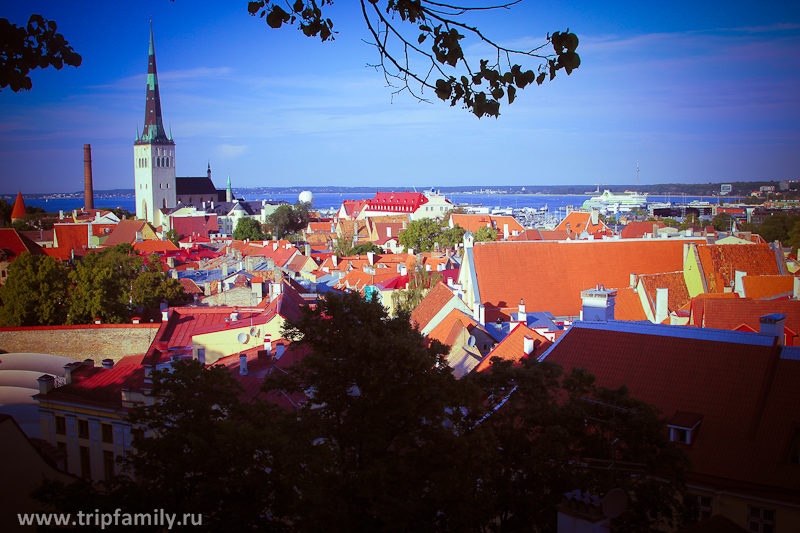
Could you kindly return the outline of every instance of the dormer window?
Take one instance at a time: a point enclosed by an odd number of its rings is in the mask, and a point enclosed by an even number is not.
[[[698,432],[699,426],[702,420],[702,415],[694,413],[682,412],[680,411],[675,413],[672,419],[668,422],[669,436],[670,441],[690,445],[696,440]]]

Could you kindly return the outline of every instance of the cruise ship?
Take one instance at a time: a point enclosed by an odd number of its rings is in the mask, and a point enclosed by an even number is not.
[[[639,193],[631,191],[626,191],[620,194],[614,193],[606,189],[600,196],[595,196],[585,201],[583,207],[587,209],[594,208],[608,212],[625,212],[633,210],[637,208],[644,208],[647,203],[647,193]]]

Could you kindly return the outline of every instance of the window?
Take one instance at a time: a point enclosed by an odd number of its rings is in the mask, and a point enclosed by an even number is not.
[[[102,442],[107,443],[113,443],[113,429],[111,424],[102,424]]]
[[[115,474],[115,460],[113,451],[104,450],[102,453],[103,457],[103,475],[105,480],[110,480]]]
[[[88,421],[84,420],[78,420],[78,438],[87,439],[89,438],[89,426]]]
[[[697,496],[699,507],[699,511],[698,520],[701,521],[709,518],[712,516],[713,502],[712,498],[708,496]]]
[[[774,509],[762,508],[753,506],[749,506],[748,511],[747,530],[754,533],[774,533],[775,531],[776,514]]]
[[[80,470],[80,476],[91,480],[91,458],[90,451],[89,447],[85,446],[79,446]]]
[[[55,416],[55,433],[59,435],[66,435],[66,422],[65,417],[61,416]]]

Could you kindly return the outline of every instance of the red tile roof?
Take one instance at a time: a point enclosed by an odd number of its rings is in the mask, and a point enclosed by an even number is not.
[[[11,215],[11,223],[18,218],[24,217],[26,213],[26,207],[21,192],[18,192]]]
[[[642,238],[647,233],[653,234],[653,225],[660,229],[667,226],[661,221],[654,222],[634,221],[627,224],[620,233],[620,237],[624,239],[633,238]]]
[[[422,193],[408,192],[399,193],[391,192],[376,192],[375,197],[367,201],[366,208],[373,211],[400,212],[412,213],[429,201]]]
[[[690,483],[708,486],[726,486],[726,490],[739,490],[786,501],[800,502],[800,469],[787,463],[787,453],[800,416],[800,359],[795,348],[782,349],[758,334],[713,331],[693,334],[694,328],[613,322],[605,324],[584,322],[575,324],[552,349],[546,360],[561,364],[565,369],[584,367],[597,378],[597,385],[614,388],[626,385],[632,397],[646,401],[659,409],[667,421],[680,412],[697,413],[703,417],[698,433],[690,446],[685,447],[693,466],[687,477]],[[723,300],[710,300],[706,303],[719,303]]]
[[[195,294],[202,295],[204,294],[203,290],[192,280],[187,278],[181,278],[177,280],[183,286],[185,294],[191,295]]]
[[[176,251],[180,249],[168,240],[147,240],[140,242],[134,243],[134,249],[138,252],[146,254],[157,253],[165,253],[169,251]]]
[[[497,229],[501,239],[503,233],[504,225],[508,223],[510,235],[513,231],[522,232],[526,231],[522,225],[512,217],[508,216],[477,215],[467,214],[454,214],[451,216],[453,224],[458,225],[464,229],[475,233],[480,227],[487,227]]]
[[[219,230],[217,215],[206,215],[204,216],[171,217],[171,221],[172,229],[178,233],[180,239],[190,236],[195,235],[208,238],[209,232],[218,234]]]
[[[500,317],[508,318],[511,312],[516,312],[517,301],[524,300],[530,311],[549,311],[556,317],[579,316],[581,304],[580,292],[600,284],[610,287],[625,287],[630,284],[630,273],[651,274],[682,270],[684,241],[654,240],[633,240],[583,241],[566,243],[537,241],[517,242],[476,243],[472,250],[481,300],[486,307],[486,321],[493,321]]]
[[[146,221],[134,220],[121,220],[117,226],[103,244],[107,247],[112,247],[122,243],[132,244],[136,242],[137,231],[142,231],[147,223]]]
[[[137,364],[127,364],[121,366],[117,365],[112,369],[82,365],[72,371],[72,383],[54,389],[45,395],[37,395],[42,399],[58,401],[77,401],[119,409],[122,405],[121,390],[125,388],[140,388],[144,382],[144,366]]]
[[[768,314],[777,313],[786,315],[785,327],[792,332],[800,332],[800,300],[756,300],[733,298],[713,298],[704,300],[704,306],[702,316],[698,318],[699,313],[693,313],[694,324],[703,327],[717,329],[734,330],[745,324],[753,331],[760,331],[760,317]],[[792,342],[788,339],[786,344],[795,345],[800,345],[797,339]]]
[[[44,255],[44,251],[40,246],[23,235],[13,228],[0,228],[0,251],[6,255],[6,260],[10,261],[14,258],[19,256],[22,252],[27,251],[39,255]]]
[[[55,241],[55,245],[60,248],[64,248],[70,250],[82,250],[88,248],[89,244],[89,232],[91,228],[89,224],[54,224]]]
[[[490,367],[494,358],[498,358],[505,361],[512,361],[517,362],[526,357],[539,357],[553,344],[548,340],[534,331],[521,324],[513,329],[475,368],[474,372],[482,372],[487,371]],[[533,340],[533,351],[528,356],[524,352],[524,342],[526,336]]]
[[[446,345],[451,346],[462,329],[466,329],[471,333],[474,328],[482,329],[488,335],[484,328],[472,318],[459,309],[453,309],[425,338],[438,340]]]
[[[410,317],[411,322],[416,325],[419,330],[423,330],[435,316],[452,298],[456,298],[451,289],[446,286],[443,282],[438,282],[425,297],[419,305],[415,308]]]
[[[744,296],[755,300],[762,299],[772,299],[784,297],[792,297],[794,290],[794,283],[795,277],[790,275],[780,276],[763,276],[749,275],[743,277]]]
[[[750,275],[780,275],[785,273],[785,264],[783,264],[783,272],[777,256],[768,244],[762,244],[740,245],[701,245],[697,247],[699,258],[708,283],[708,291],[718,293],[724,292],[724,288],[732,286],[736,271],[743,271]]]

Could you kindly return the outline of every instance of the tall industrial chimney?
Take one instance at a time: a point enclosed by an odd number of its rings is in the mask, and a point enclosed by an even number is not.
[[[89,144],[84,144],[84,162],[85,184],[85,210],[94,209],[93,195],[92,172],[91,145]]]

